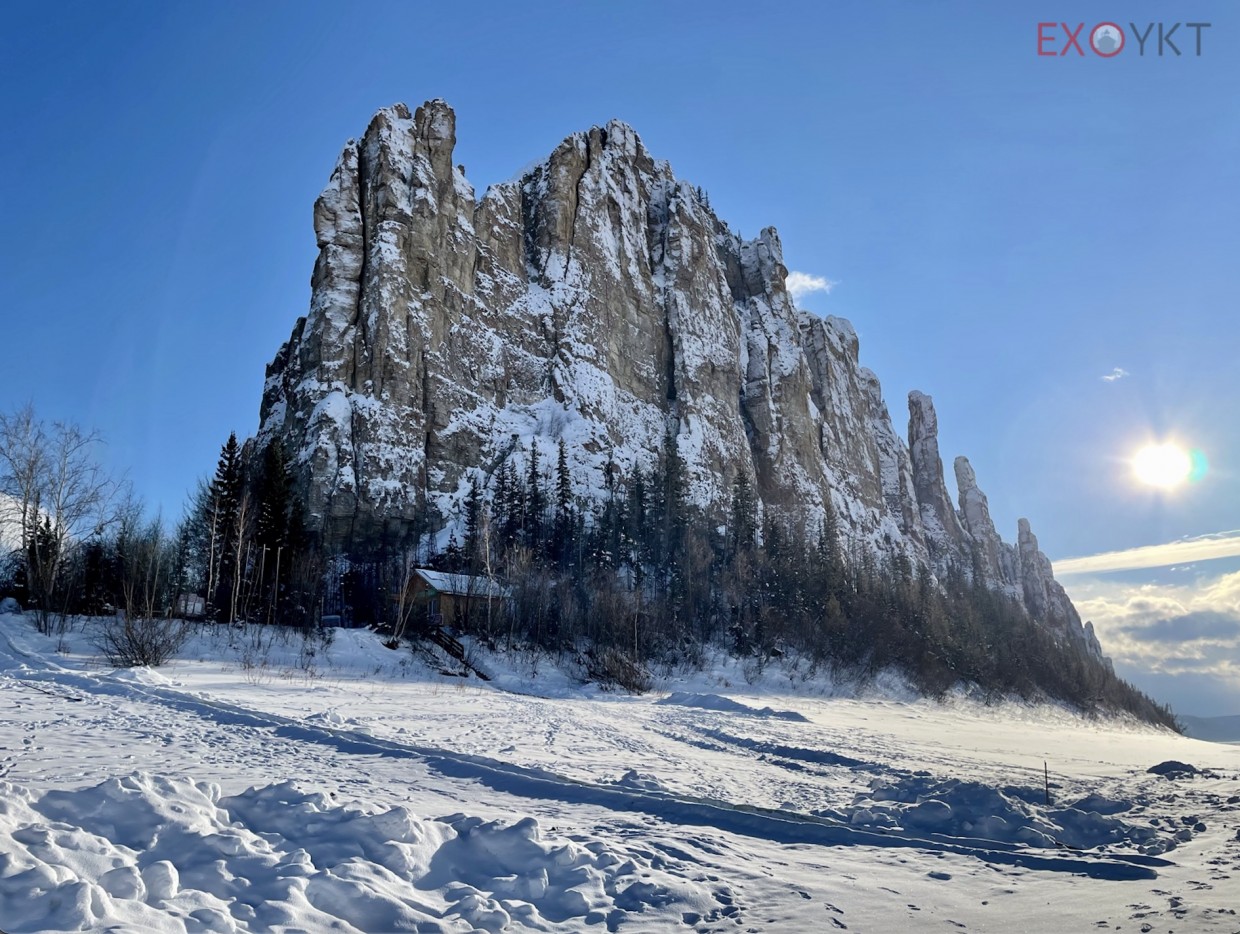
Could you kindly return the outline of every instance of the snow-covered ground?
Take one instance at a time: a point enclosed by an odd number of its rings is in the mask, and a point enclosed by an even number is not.
[[[817,931],[1240,932],[1240,747],[1190,740],[1128,722],[1083,720],[1061,709],[914,700],[893,687],[868,697],[847,697],[825,679],[715,664],[706,673],[669,677],[645,697],[582,688],[550,663],[477,653],[492,682],[442,675],[447,659],[384,648],[369,632],[339,631],[330,645],[260,629],[202,632],[165,668],[113,671],[94,657],[89,625],[58,643],[36,635],[23,617],[0,616],[0,931],[235,931]],[[1186,761],[1203,772],[1162,776],[1146,770],[1166,760]],[[1043,762],[1049,763],[1052,802],[1044,801]]]

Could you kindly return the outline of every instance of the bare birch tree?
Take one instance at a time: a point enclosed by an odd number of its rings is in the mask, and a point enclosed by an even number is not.
[[[388,646],[395,648],[406,631],[413,611],[418,604],[417,595],[413,591],[418,552],[416,548],[407,548],[398,556],[399,566],[397,570],[398,587],[395,603],[395,616],[392,636]]]
[[[50,632],[69,549],[92,533],[101,533],[115,518],[114,504],[120,485],[108,475],[95,457],[102,441],[97,432],[87,431],[71,423],[57,422],[48,425],[38,420],[32,405],[28,404],[11,413],[0,413],[0,493],[4,494],[9,523],[18,530],[28,586],[40,632]]]

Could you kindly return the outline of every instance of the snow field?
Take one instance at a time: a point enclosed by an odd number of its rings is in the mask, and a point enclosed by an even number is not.
[[[67,655],[11,617],[0,622],[0,925],[5,934],[58,930],[225,931],[547,930],[694,931],[1122,931],[1233,932],[1240,930],[1240,748],[1188,740],[1126,721],[1089,721],[1061,708],[916,700],[892,683],[863,695],[824,676],[768,669],[748,681],[741,665],[723,659],[702,672],[666,674],[662,691],[639,699],[581,686],[548,659],[473,650],[507,690],[440,673],[448,661],[432,652],[391,651],[367,632],[345,631],[312,643],[279,632],[201,631],[178,662],[158,670],[110,671],[92,655],[89,624],[67,635]],[[1200,774],[1155,775],[1146,769],[1169,758],[1194,763]],[[1050,763],[1052,804],[1043,801],[1042,761]]]
[[[290,781],[223,797],[219,786],[137,772],[84,789],[33,794],[9,783],[0,783],[0,831],[20,847],[1,856],[0,897],[8,933],[42,930],[84,930],[109,922],[151,931],[345,930],[502,931],[512,926],[541,931],[569,921],[615,926],[625,914],[672,903],[709,913],[712,897],[699,885],[672,877],[622,850],[597,841],[585,845],[544,836],[537,820],[529,817],[509,824],[456,814],[440,820],[423,820],[404,807],[380,808],[340,802]]]

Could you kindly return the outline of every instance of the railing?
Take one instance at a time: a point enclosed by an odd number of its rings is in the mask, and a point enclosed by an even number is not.
[[[431,642],[439,646],[451,656],[459,661],[469,669],[473,671],[478,678],[485,681],[490,681],[489,676],[477,668],[467,659],[464,646],[456,639],[440,628],[435,627],[430,630],[429,637]]]

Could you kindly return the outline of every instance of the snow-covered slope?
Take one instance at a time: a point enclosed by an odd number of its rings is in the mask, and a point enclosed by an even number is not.
[[[1124,720],[1085,720],[1054,708],[763,694],[719,683],[720,672],[697,673],[662,699],[583,694],[548,670],[524,683],[555,687],[557,698],[510,694],[474,681],[442,677],[406,651],[390,652],[367,631],[340,632],[331,644],[276,638],[262,628],[207,631],[168,669],[111,672],[87,652],[64,656],[12,617],[0,617],[0,927],[9,934],[61,930],[221,931],[662,931],[1134,931],[1234,932],[1240,849],[1240,748],[1190,740]],[[1192,763],[1199,771],[1158,775],[1146,770],[1164,759]],[[90,649],[90,629],[66,636],[69,645]],[[1044,798],[1043,761],[1050,762],[1050,803]]]
[[[279,439],[293,455],[314,530],[328,548],[363,554],[407,535],[422,496],[449,522],[460,521],[463,497],[471,477],[484,489],[505,458],[521,463],[532,445],[551,464],[559,439],[565,439],[576,494],[600,497],[609,458],[625,476],[634,464],[651,466],[672,431],[690,476],[689,496],[705,509],[725,510],[737,473],[748,476],[761,507],[817,528],[832,504],[849,554],[860,548],[944,572],[981,573],[989,585],[1020,598],[1034,618],[1078,638],[1085,649],[1097,652],[1024,519],[1015,546],[1001,542],[968,462],[958,460],[959,511],[946,492],[933,401],[920,391],[910,394],[907,445],[894,426],[876,376],[859,364],[857,336],[848,322],[799,311],[788,293],[780,239],[772,227],[745,241],[720,222],[699,192],[650,155],[634,130],[618,120],[566,138],[544,162],[478,196],[453,157],[455,114],[438,99],[415,110],[399,105],[378,111],[360,140],[348,142],[313,212],[319,249],[310,308],[268,369],[259,440]]]

